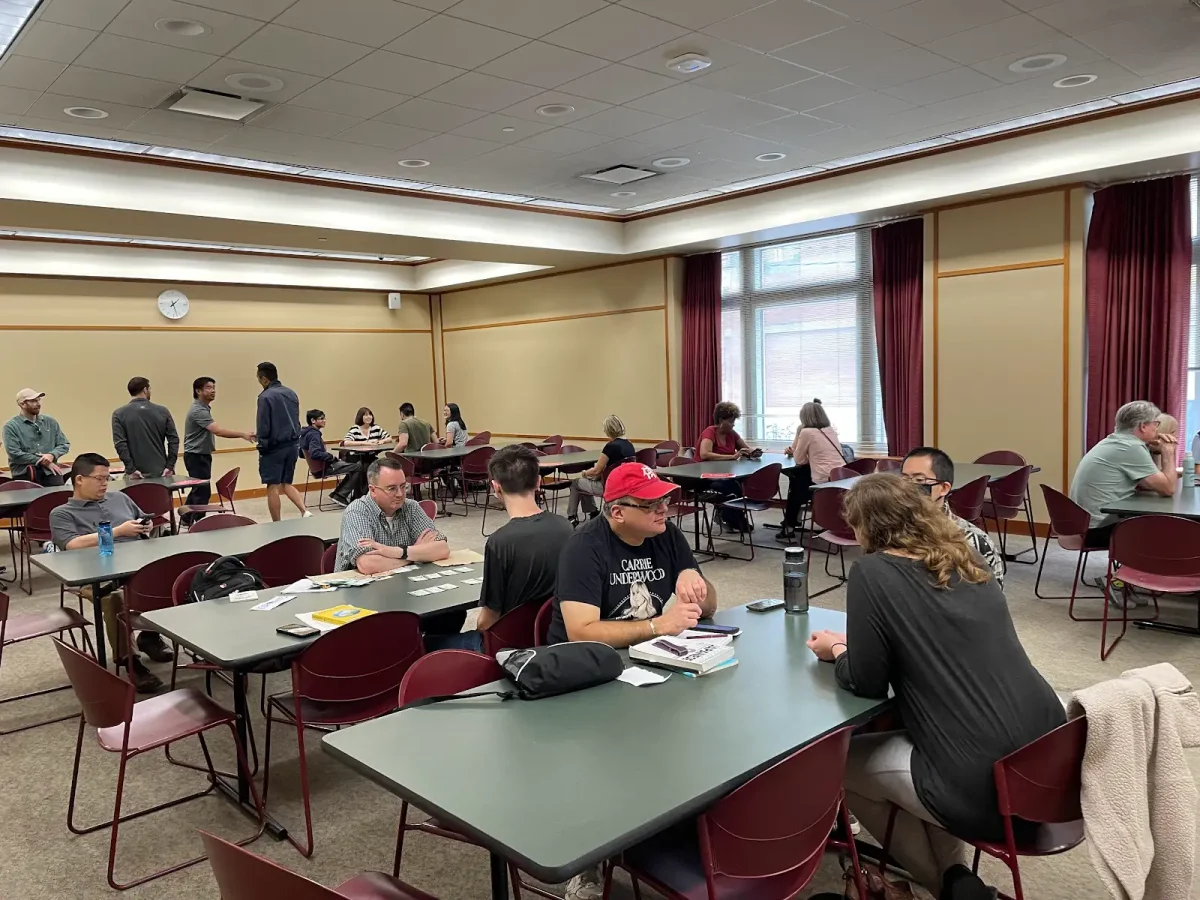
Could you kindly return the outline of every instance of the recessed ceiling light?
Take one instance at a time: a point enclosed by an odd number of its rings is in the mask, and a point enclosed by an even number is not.
[[[781,160],[786,158],[786,154],[781,152],[767,152],[759,155],[755,157],[756,161],[763,162],[772,162]]]
[[[676,168],[688,165],[691,160],[685,157],[666,157],[654,160],[652,164],[656,167],[661,168]]]
[[[83,106],[73,106],[64,108],[63,112],[72,117],[84,119],[100,119],[107,118],[109,113],[101,109]]]
[[[618,191],[611,194],[612,197],[624,198],[636,196],[636,192],[632,191]]]
[[[567,115],[575,111],[575,107],[565,104],[549,104],[538,107],[536,111],[539,114],[546,117],[559,117]]]
[[[284,87],[284,81],[274,76],[256,73],[236,73],[228,76],[224,79],[227,85],[240,90],[255,93],[268,93],[280,90]]]
[[[684,74],[692,74],[712,66],[712,60],[700,54],[694,53],[688,53],[666,61],[666,68]]]
[[[1047,70],[1061,65],[1067,61],[1067,56],[1060,53],[1047,53],[1026,57],[1009,64],[1008,69],[1015,73],[1026,73]]]
[[[511,133],[515,132],[516,128],[511,126],[507,126],[500,129],[505,133]]]
[[[1058,88],[1070,88],[1088,85],[1098,80],[1099,75],[1091,74],[1081,74],[1061,78],[1053,83],[1053,87]]]
[[[210,34],[213,30],[207,25],[197,21],[181,18],[162,18],[155,23],[155,28],[160,31],[177,36],[194,37]]]
[[[409,168],[416,168],[425,167],[430,165],[430,161],[421,159],[407,159],[398,161],[398,166]]]

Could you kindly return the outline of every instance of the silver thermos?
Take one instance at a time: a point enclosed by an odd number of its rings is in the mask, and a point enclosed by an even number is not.
[[[808,595],[808,563],[804,549],[800,547],[787,547],[785,551],[783,566],[784,605],[786,613],[807,613],[809,608]]]

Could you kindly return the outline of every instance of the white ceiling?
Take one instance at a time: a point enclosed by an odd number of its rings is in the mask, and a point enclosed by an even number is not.
[[[1183,0],[702,0],[84,0],[46,0],[0,63],[0,124],[383,177],[412,178],[448,187],[629,209],[714,192],[733,183],[835,162],[1200,76],[1200,9]],[[273,76],[284,83],[278,91],[252,95],[273,105],[241,125],[154,108],[184,85],[230,92],[226,77],[241,73]],[[621,163],[647,166],[667,155],[688,157],[691,164],[628,187],[636,196],[612,198],[621,187],[582,181],[578,175]],[[713,67],[689,77],[668,71],[663,62],[686,51],[711,57]],[[1043,52],[1064,54],[1066,62],[1046,72],[1013,73],[1010,63]],[[193,19],[211,30],[195,38],[172,35],[154,26],[165,18]],[[62,112],[77,105],[101,108],[108,118],[82,121]],[[1052,82],[1081,73],[1098,77],[1086,86],[1059,89]],[[536,112],[545,104],[568,104],[575,111],[552,120]],[[397,161],[427,158],[429,167],[405,170]],[[778,162],[756,162],[755,155],[786,153]]]

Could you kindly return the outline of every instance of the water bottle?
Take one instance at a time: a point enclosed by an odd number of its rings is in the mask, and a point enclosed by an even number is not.
[[[1182,479],[1184,488],[1193,488],[1195,485],[1195,462],[1191,452],[1187,452],[1183,459],[1182,468]]]
[[[112,524],[108,521],[101,521],[98,526],[98,543],[99,555],[103,557],[112,556],[114,543]]]
[[[804,549],[800,547],[787,547],[785,551],[783,566],[784,605],[786,613],[807,613],[809,608],[807,579],[808,575],[808,565]]]

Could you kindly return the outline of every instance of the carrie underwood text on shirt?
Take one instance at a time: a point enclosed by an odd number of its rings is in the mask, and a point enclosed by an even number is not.
[[[624,619],[645,620],[654,617],[660,612],[665,601],[648,587],[648,583],[660,583],[666,578],[666,569],[662,567],[655,568],[651,558],[621,559],[622,571],[610,573],[610,585],[630,585],[629,595],[621,606],[629,606],[615,618]]]

